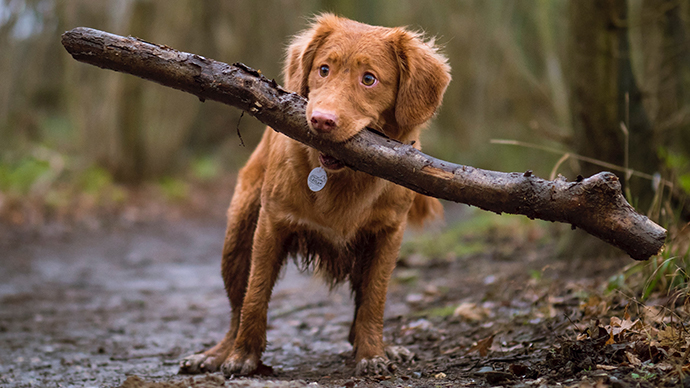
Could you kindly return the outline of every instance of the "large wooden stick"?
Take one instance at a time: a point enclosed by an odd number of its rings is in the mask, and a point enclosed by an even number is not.
[[[131,74],[196,95],[203,101],[209,99],[233,106],[248,112],[277,131],[339,159],[351,168],[397,183],[423,194],[475,206],[498,213],[522,214],[528,217],[571,224],[627,252],[633,259],[644,260],[660,252],[665,242],[666,230],[636,212],[623,197],[619,180],[613,173],[605,172],[574,182],[567,182],[564,178],[548,181],[527,173],[506,173],[490,171],[454,164],[431,157],[412,147],[364,130],[349,141],[341,143],[331,142],[321,138],[309,131],[305,116],[306,99],[285,90],[256,71],[240,64],[230,65],[192,54],[177,51],[166,46],[152,44],[133,37],[123,37],[92,29],[79,27],[63,34],[62,43],[69,53],[77,60],[104,68]]]

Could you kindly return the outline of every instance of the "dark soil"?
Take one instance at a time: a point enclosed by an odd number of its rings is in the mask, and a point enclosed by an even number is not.
[[[664,356],[657,353],[634,364],[625,354],[650,354],[649,345],[630,343],[605,344],[608,336],[581,305],[598,291],[603,280],[632,261],[628,258],[570,261],[555,259],[552,244],[545,238],[517,242],[490,235],[484,237],[489,242],[481,253],[427,260],[414,255],[401,260],[390,288],[387,305],[385,335],[387,342],[406,346],[417,355],[414,363],[399,365],[394,376],[353,377],[354,363],[347,338],[353,305],[346,284],[332,292],[317,278],[298,272],[291,262],[274,292],[269,312],[269,345],[262,360],[275,369],[272,376],[226,380],[221,374],[178,376],[178,362],[183,356],[205,349],[221,339],[228,325],[229,309],[219,271],[225,220],[209,218],[113,225],[92,231],[73,231],[55,236],[17,234],[2,239],[0,258],[0,387],[120,386],[125,387],[319,386],[332,387],[393,386],[416,387],[473,386],[594,386],[598,384],[615,387],[677,385],[682,379],[645,372],[645,367]]]

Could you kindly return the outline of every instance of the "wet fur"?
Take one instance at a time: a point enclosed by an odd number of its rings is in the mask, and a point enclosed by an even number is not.
[[[260,143],[239,175],[234,195],[228,210],[228,223],[222,259],[222,273],[232,309],[230,329],[223,340],[209,351],[183,359],[180,371],[194,373],[221,369],[227,376],[261,372],[260,356],[266,345],[267,306],[277,277],[288,257],[298,257],[304,267],[311,266],[332,285],[345,281],[350,282],[355,300],[355,313],[349,337],[354,349],[358,373],[379,373],[387,361],[382,336],[384,307],[388,282],[396,262],[404,230],[408,222],[418,225],[443,213],[438,201],[389,182],[348,168],[329,172],[325,189],[315,193],[307,188],[306,180],[310,171],[320,165],[318,151],[267,128]],[[438,107],[450,78],[448,66],[432,42],[425,42],[420,35],[401,28],[373,27],[329,14],[317,16],[311,27],[294,38],[289,48],[284,73],[286,87],[308,98],[307,121],[317,112],[326,111],[338,119],[337,129],[327,132],[312,130],[335,141],[346,141],[367,126],[375,128],[392,138],[419,147],[419,132]],[[373,72],[379,82],[368,89],[359,83],[365,71]],[[332,72],[326,77],[319,76],[318,67],[328,63]]]

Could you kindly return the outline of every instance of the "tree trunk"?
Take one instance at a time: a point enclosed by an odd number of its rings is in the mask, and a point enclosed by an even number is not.
[[[585,156],[648,173],[653,173],[659,165],[649,122],[642,104],[642,96],[632,72],[627,22],[627,6],[625,0],[570,0],[571,56],[570,81],[573,130],[576,152]],[[561,252],[570,256],[593,256],[606,251],[584,234],[574,234],[569,242],[562,247]],[[649,209],[654,195],[649,181],[633,178],[622,181],[625,191],[630,193],[638,208]],[[600,171],[599,166],[585,164],[581,167],[583,175],[590,175]],[[627,144],[621,124],[625,124],[629,133],[629,144]],[[630,157],[626,161],[626,151]]]
[[[651,127],[642,103],[642,96],[632,71],[628,33],[627,8],[625,0],[571,0],[569,13],[572,39],[570,79],[575,145],[579,154],[622,166],[625,166],[625,137],[621,127],[622,122],[626,125],[630,134],[629,145],[629,167],[646,173],[654,173],[658,165]],[[631,191],[639,202],[641,209],[649,205],[653,196],[649,181],[631,182]],[[598,166],[585,165],[581,167],[585,175],[590,175],[599,171]]]
[[[679,183],[679,174],[690,175],[690,167],[687,163],[690,152],[690,20],[683,17],[683,3],[675,0],[643,0],[641,10],[641,50],[644,54],[643,86],[646,93],[644,102],[650,117],[653,129],[662,153],[666,155],[666,178]],[[687,197],[690,189],[687,184],[683,189],[670,193],[675,208],[680,209],[682,217],[686,220],[690,220],[690,202]],[[682,155],[686,162],[677,162],[678,158],[670,155]],[[685,4],[686,12],[690,12],[690,6]]]

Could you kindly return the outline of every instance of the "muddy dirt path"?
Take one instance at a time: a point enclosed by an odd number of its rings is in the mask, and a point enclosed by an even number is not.
[[[176,375],[179,357],[201,349],[222,337],[226,328],[229,308],[219,273],[219,253],[222,246],[224,225],[220,223],[181,222],[118,230],[110,234],[97,233],[70,237],[65,240],[8,248],[3,254],[0,276],[0,348],[1,382],[3,386],[92,386],[119,385],[129,374],[157,378]],[[265,360],[288,371],[293,367],[290,362],[305,353],[314,352],[343,353],[351,348],[344,337],[352,309],[345,287],[331,293],[317,280],[299,272],[291,264],[277,287],[271,306],[271,351]],[[317,331],[321,333],[325,341],[313,336]]]
[[[5,387],[200,386],[301,386],[315,383],[322,386],[417,386],[490,385],[507,365],[544,358],[539,352],[551,344],[556,328],[562,335],[570,325],[564,317],[577,301],[565,295],[560,304],[548,303],[549,308],[564,309],[539,313],[540,300],[545,297],[531,281],[538,270],[557,284],[592,282],[592,273],[604,276],[628,261],[624,259],[587,269],[580,264],[553,261],[549,247],[529,247],[508,257],[489,252],[448,261],[416,263],[406,261],[396,270],[386,309],[386,340],[407,346],[419,356],[415,364],[401,365],[395,377],[360,379],[352,378],[354,367],[347,338],[353,305],[346,285],[330,293],[320,280],[299,272],[291,262],[276,287],[269,311],[269,345],[263,361],[275,368],[275,377],[227,381],[218,375],[190,377],[177,375],[179,358],[210,346],[223,336],[228,323],[229,309],[218,270],[224,229],[224,220],[190,220],[123,227],[119,226],[95,232],[72,233],[65,237],[5,242],[0,253],[0,386]],[[475,343],[494,334],[493,360],[468,351]],[[543,371],[532,376],[534,384],[545,384]],[[467,312],[457,311],[460,305],[467,306]],[[508,356],[499,367],[501,354]]]

